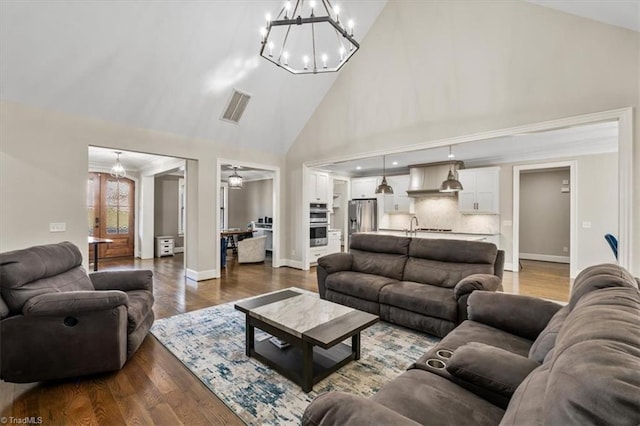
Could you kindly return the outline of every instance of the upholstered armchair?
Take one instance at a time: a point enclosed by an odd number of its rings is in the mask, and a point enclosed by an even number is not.
[[[248,238],[238,242],[238,263],[251,263],[262,262],[265,260],[266,250],[266,236],[260,236],[258,237]]]
[[[73,377],[120,369],[139,347],[154,321],[152,306],[154,302],[152,272],[147,270],[105,271],[88,275],[82,266],[82,255],[76,246],[68,242],[45,245],[0,254],[0,378],[9,382],[23,383]]]

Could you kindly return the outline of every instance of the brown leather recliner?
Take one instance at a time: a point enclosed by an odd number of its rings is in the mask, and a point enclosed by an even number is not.
[[[139,347],[154,321],[152,308],[154,300],[152,272],[147,270],[103,271],[88,275],[82,266],[82,254],[70,241],[13,251],[0,254],[0,378],[9,382],[23,383],[73,377],[120,369]]]

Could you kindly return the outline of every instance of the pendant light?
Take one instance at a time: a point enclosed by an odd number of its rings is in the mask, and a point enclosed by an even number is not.
[[[117,157],[115,165],[111,168],[110,173],[110,175],[118,179],[126,176],[126,172],[119,159],[121,152],[116,151]]]
[[[449,145],[449,154],[448,158],[450,159],[450,168],[447,179],[444,181],[442,183],[439,190],[441,192],[457,192],[463,190],[462,184],[456,179],[456,175],[453,170],[454,161],[453,160],[454,156],[452,153],[452,149]]]
[[[383,156],[383,179],[381,183],[376,189],[375,193],[378,194],[393,194],[393,188],[389,185],[388,184],[386,178],[386,171],[385,156]]]
[[[234,189],[241,189],[243,186],[243,180],[242,176],[238,175],[237,172],[237,167],[233,167],[234,172],[228,178],[228,184],[229,188]]]

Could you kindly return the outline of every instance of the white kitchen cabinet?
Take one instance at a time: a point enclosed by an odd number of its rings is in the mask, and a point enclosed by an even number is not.
[[[308,186],[309,202],[314,203],[322,203],[329,204],[332,200],[332,188],[330,189],[330,178],[328,173],[316,171],[310,171],[309,173]]]
[[[488,168],[464,169],[458,170],[458,178],[464,189],[458,192],[458,201],[460,213],[467,214],[499,214],[499,167],[486,167]]]
[[[308,253],[308,257],[309,265],[316,265],[319,258],[329,253],[328,248],[328,246],[321,246],[317,247],[310,247]]]
[[[379,178],[375,177],[365,177],[363,178],[355,178],[351,179],[351,199],[359,199],[376,198],[376,194],[375,191],[378,185]]]
[[[341,230],[328,230],[328,239],[327,254],[341,252]]]
[[[383,203],[384,205],[384,213],[391,214],[398,213],[411,214],[415,214],[415,199],[407,196],[406,190],[409,188],[409,175],[401,175],[399,176],[393,176],[387,177],[388,184],[393,188],[394,194],[385,194]]]

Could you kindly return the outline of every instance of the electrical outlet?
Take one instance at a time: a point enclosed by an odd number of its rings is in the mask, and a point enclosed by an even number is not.
[[[66,230],[66,223],[62,222],[64,223],[50,223],[49,226],[49,231],[52,232],[65,232]]]
[[[562,180],[562,185],[567,185],[569,184],[569,180],[565,179]]]
[[[562,251],[565,253],[567,253],[569,251],[568,248],[569,247],[563,247]]]
[[[294,256],[296,253],[295,249],[292,249],[291,251],[291,255]]]
[[[582,227],[586,229],[590,229],[592,227],[592,223],[589,221],[583,221],[582,223]]]
[[[504,220],[503,222],[503,226],[508,227],[512,226],[512,221],[510,220]]]

